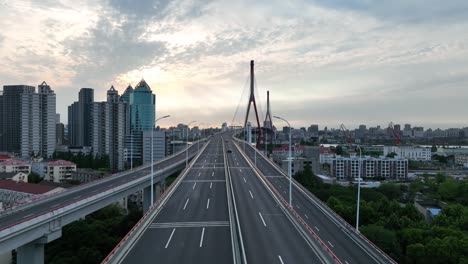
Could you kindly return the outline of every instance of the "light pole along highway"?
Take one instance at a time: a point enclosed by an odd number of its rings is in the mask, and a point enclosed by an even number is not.
[[[189,122],[191,123],[188,123],[186,130],[187,132],[186,139],[186,168],[188,165],[188,141],[189,127],[191,124],[196,122],[196,120],[193,121]]]
[[[154,132],[156,125],[157,121],[161,120],[162,119],[170,117],[170,115],[166,115],[155,120],[154,123],[154,127],[152,128],[151,139],[151,183],[150,187],[151,191],[151,199],[150,206],[153,204],[154,200],[154,192],[153,188],[154,168],[153,170],[154,164],[154,162],[153,153],[154,155],[153,148],[154,143],[153,145]]]
[[[292,164],[291,166],[292,161],[291,148],[292,140],[292,136],[291,138],[292,133],[290,124],[286,119],[276,116],[273,117],[284,121],[288,124],[289,130],[289,141],[288,168],[289,185],[289,205],[291,208],[293,207],[292,202],[292,174],[291,169],[292,171]]]
[[[360,232],[359,231],[359,216],[360,198],[360,194],[361,176],[361,165],[362,153],[361,148],[362,147],[358,146],[360,154],[359,156],[358,167],[358,185],[357,200],[357,204],[356,221],[356,231]]]

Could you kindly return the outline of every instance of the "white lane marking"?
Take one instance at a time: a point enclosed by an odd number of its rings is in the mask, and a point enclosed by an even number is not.
[[[280,255],[278,255],[279,261],[280,259],[281,264],[285,264],[284,263]]]
[[[204,168],[204,165],[202,165],[202,168]]]
[[[26,218],[34,215],[32,212],[31,214],[29,214],[25,216],[21,217],[23,218]]]
[[[210,182],[210,189],[212,189],[212,182]]]
[[[242,169],[240,169],[240,172],[242,172]]]
[[[299,210],[300,208],[300,207],[297,203],[296,206]]]
[[[81,198],[81,196],[78,196],[74,198],[72,199],[75,200]]]
[[[205,227],[203,227],[201,235],[199,247],[201,248],[203,244],[204,233],[205,231]]]
[[[346,261],[345,259],[345,264],[350,264]]]
[[[185,210],[187,205],[189,201],[189,198],[187,198],[186,202],[183,208],[183,210]]]
[[[216,159],[213,161],[216,162]]]
[[[305,216],[308,220],[309,218],[307,214],[306,213]]]
[[[208,197],[206,208],[207,210],[209,208],[210,200]]]
[[[170,242],[176,229],[177,228],[174,228],[165,246],[165,248],[168,248]]]
[[[202,172],[199,172],[198,177],[200,177],[201,173]]]
[[[250,195],[252,199],[254,199],[251,191],[249,190]]]
[[[212,177],[214,177],[214,172],[212,172]]]
[[[260,212],[259,211],[259,215],[265,227],[267,226]]]
[[[246,184],[246,180],[244,176],[243,179]]]
[[[331,242],[327,240],[327,241],[331,247],[334,247],[332,243]]]
[[[239,165],[238,161],[237,164],[238,165]]]
[[[317,231],[320,231],[318,227],[316,226],[314,226]]]
[[[194,189],[197,183],[195,182],[192,189]]]
[[[53,208],[60,205],[58,202],[57,204],[55,204],[49,207]]]

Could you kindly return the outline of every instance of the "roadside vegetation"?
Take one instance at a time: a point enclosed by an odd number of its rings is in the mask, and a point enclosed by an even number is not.
[[[375,189],[361,188],[360,221],[359,231],[399,263],[457,264],[461,263],[468,264],[468,180],[458,181],[440,174],[435,177],[426,176],[409,184],[386,183]],[[353,186],[346,187],[338,185],[323,184],[312,172],[309,166],[304,171],[296,174],[295,178],[342,217],[350,224],[355,226],[356,220],[357,187]],[[413,199],[418,192],[429,198],[440,199],[448,204],[428,223],[417,209],[413,204]]]

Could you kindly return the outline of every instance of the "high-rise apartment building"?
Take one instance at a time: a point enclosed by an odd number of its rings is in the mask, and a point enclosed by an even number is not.
[[[38,93],[22,93],[20,102],[21,106],[21,116],[20,137],[21,156],[25,158],[33,156],[40,156],[46,158],[51,157],[55,150],[56,142],[56,96],[54,92],[46,82],[44,82],[38,86]]]
[[[125,141],[126,137],[129,132],[129,107],[127,102],[123,102],[113,86],[107,91],[107,101],[103,102],[97,102],[93,103],[92,114],[92,145],[94,155],[109,155],[110,167],[113,170],[122,170],[125,168],[124,151]]]
[[[0,122],[0,150],[10,152],[14,152],[19,153],[21,148],[21,121],[21,95],[24,93],[35,93],[35,87],[26,85],[6,85],[3,89],[2,100],[2,106]]]
[[[91,88],[82,88],[79,93],[79,100],[68,107],[68,137],[70,146],[91,146],[92,142],[91,141],[92,136],[91,132],[92,128],[92,110],[94,99],[94,90]]]

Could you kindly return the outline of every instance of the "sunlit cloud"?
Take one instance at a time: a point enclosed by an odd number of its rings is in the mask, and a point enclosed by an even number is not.
[[[135,85],[141,78],[145,79],[157,94],[157,114],[171,114],[172,118],[160,123],[164,126],[196,119],[202,122],[219,125],[225,121],[231,122],[234,117],[242,123],[248,96],[246,81],[249,74],[249,60],[255,59],[258,103],[264,114],[266,91],[271,91],[272,109],[275,113],[289,118],[294,126],[307,126],[313,123],[335,127],[342,123],[352,127],[361,123],[386,126],[388,122],[408,122],[424,126],[467,126],[464,107],[468,98],[468,70],[466,62],[468,58],[468,2],[459,0],[444,3],[434,0],[397,0],[390,3],[364,0],[336,1],[315,0],[269,1],[200,1],[196,0],[152,1],[111,0],[107,1],[65,1],[27,1],[1,2],[0,39],[0,80],[5,84],[17,83],[38,84],[44,79],[55,89],[58,99],[57,111],[66,117],[66,107],[76,99],[79,87],[94,87],[96,100],[104,100],[106,91],[112,84],[122,93],[128,84]],[[432,112],[434,104],[438,107],[436,114]]]

